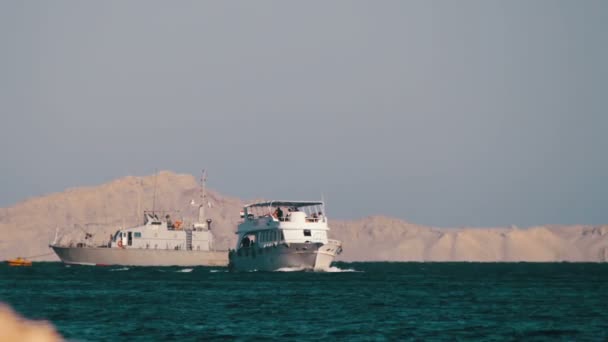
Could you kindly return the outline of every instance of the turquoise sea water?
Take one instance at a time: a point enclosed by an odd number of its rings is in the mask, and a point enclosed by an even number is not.
[[[153,268],[68,266],[58,263],[35,263],[32,268],[14,268],[0,264],[0,301],[7,303],[27,318],[50,320],[63,336],[72,340],[108,341],[113,340],[218,340],[222,339],[311,340],[325,339],[338,340],[525,340],[608,341],[608,264],[524,263],[487,264],[481,263],[337,263],[330,273],[294,272],[273,272],[230,273],[221,268]]]

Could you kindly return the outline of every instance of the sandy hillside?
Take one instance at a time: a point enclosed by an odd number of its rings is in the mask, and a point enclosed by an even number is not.
[[[600,226],[542,226],[523,229],[518,228],[433,228],[412,224],[396,219],[384,217],[369,217],[361,220],[344,222],[333,221],[332,226],[335,236],[345,241],[344,259],[349,260],[405,261],[482,261],[486,262],[505,261],[608,261],[608,225]]]
[[[527,228],[433,228],[409,223],[393,218],[375,216],[353,221],[330,220],[332,237],[344,241],[344,252],[339,259],[351,261],[355,260],[424,261],[608,261],[608,226],[543,226]],[[154,176],[141,177],[125,177],[99,186],[70,189],[63,192],[26,200],[11,207],[0,209],[0,260],[20,256],[32,256],[50,253],[48,246],[58,228],[63,241],[76,241],[87,232],[92,233],[94,241],[105,242],[119,227],[132,226],[141,223],[143,209],[151,209],[154,189]],[[180,211],[172,217],[180,217],[191,223],[197,215],[197,208],[190,205],[192,199],[198,199],[199,187],[196,178],[191,175],[178,174],[164,171],[157,175],[156,210]],[[207,195],[213,207],[208,210],[208,216],[212,218],[217,248],[230,248],[235,242],[234,232],[239,219],[239,213],[242,203],[241,199],[226,197],[210,189]],[[34,260],[57,260],[54,255],[46,255]]]

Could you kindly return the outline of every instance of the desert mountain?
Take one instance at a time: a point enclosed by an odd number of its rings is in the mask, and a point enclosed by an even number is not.
[[[506,228],[435,228],[418,225],[392,218],[375,216],[353,221],[332,220],[329,212],[331,237],[342,240],[344,245],[344,252],[339,259],[349,261],[581,261],[608,261],[608,226],[541,226],[522,229],[514,227]],[[191,200],[199,198],[199,186],[194,176],[163,171],[156,176],[138,177],[126,177],[93,187],[82,187],[27,200],[8,208],[0,208],[0,260],[20,256],[29,256],[43,255],[34,260],[58,260],[47,246],[55,237],[56,229],[62,242],[78,241],[87,233],[93,234],[93,240],[100,243],[105,242],[118,228],[139,225],[143,220],[143,210],[173,211],[172,216],[191,223],[196,217],[198,209],[190,204]],[[207,192],[208,199],[212,207],[206,211],[213,221],[212,228],[216,236],[215,247],[223,249],[232,248],[236,241],[235,230],[240,218],[239,213],[243,203],[240,199],[223,196],[212,190]],[[155,190],[156,199],[153,204]]]

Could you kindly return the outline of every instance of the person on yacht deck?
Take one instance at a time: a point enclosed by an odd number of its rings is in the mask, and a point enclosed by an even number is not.
[[[280,207],[276,207],[278,208],[274,211],[273,216],[279,219],[280,220],[282,220],[283,216],[283,212]]]

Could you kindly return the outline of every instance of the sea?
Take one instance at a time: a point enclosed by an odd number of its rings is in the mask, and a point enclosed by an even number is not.
[[[65,339],[75,341],[157,341],[270,340],[315,341],[322,340],[373,341],[465,341],[469,340],[500,341],[608,341],[608,264],[590,263],[336,263],[326,272],[307,272],[291,269],[274,272],[231,273],[224,268],[192,267],[119,267],[72,266],[51,262],[39,262],[30,267],[12,267],[0,264],[0,299],[26,318],[50,321]]]

